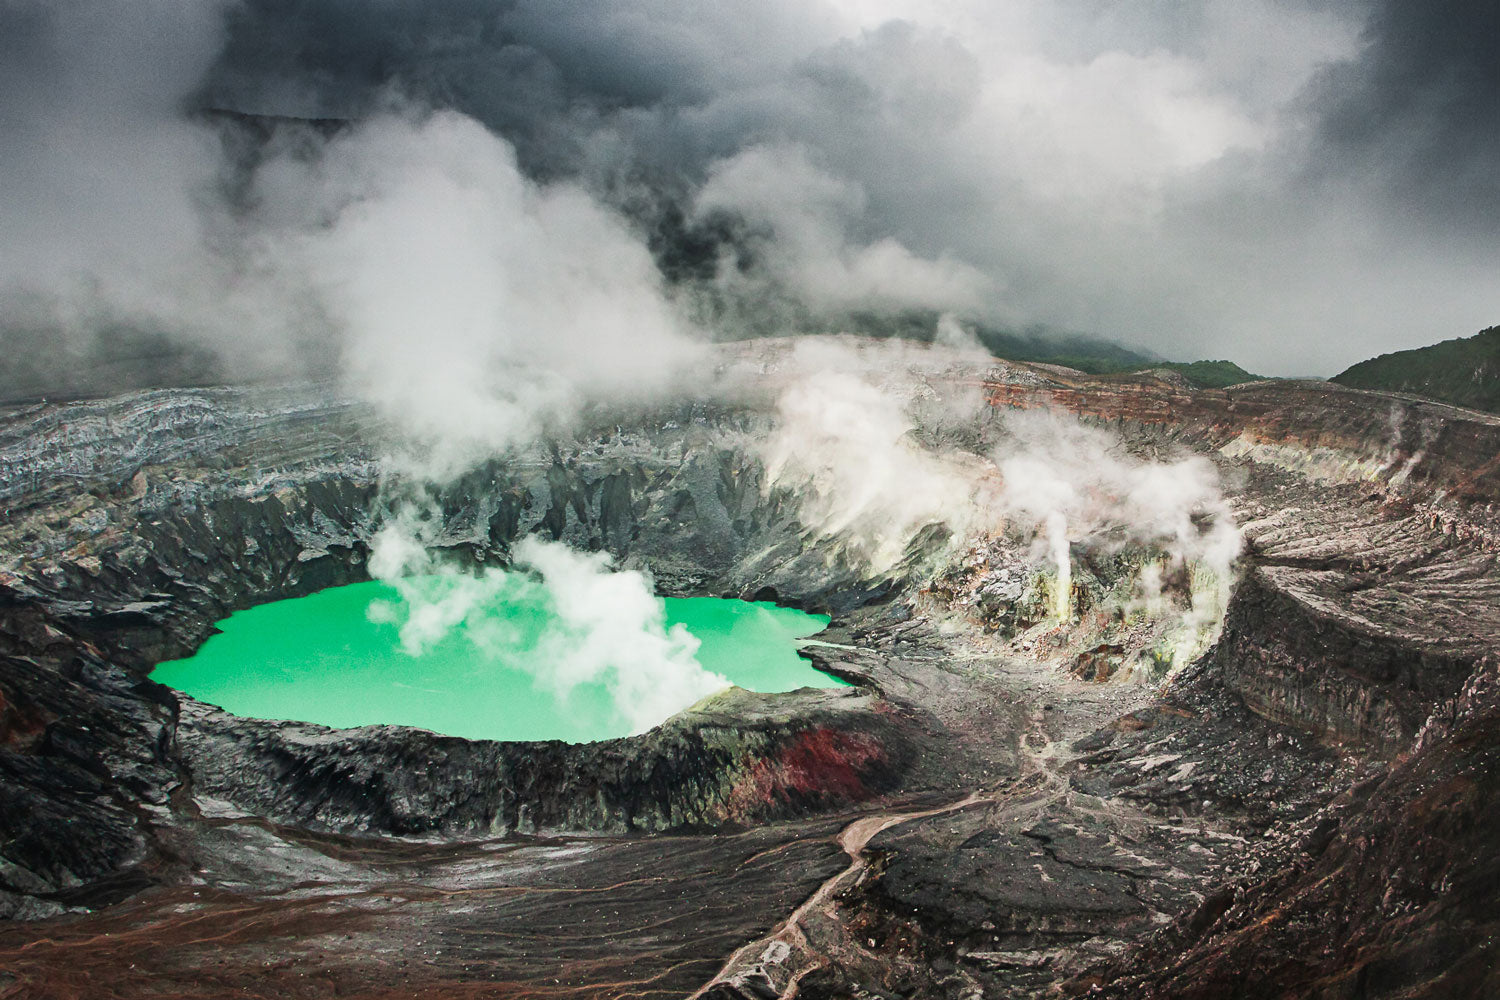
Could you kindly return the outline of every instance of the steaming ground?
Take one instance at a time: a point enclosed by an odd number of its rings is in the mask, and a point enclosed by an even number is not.
[[[1059,624],[1070,623],[1073,551],[1106,556],[1133,546],[1160,552],[1160,558],[1142,565],[1130,604],[1161,611],[1161,579],[1186,570],[1199,580],[1181,629],[1186,636],[1216,625],[1226,604],[1241,539],[1214,465],[1202,456],[1148,457],[1132,453],[1116,433],[1053,410],[993,412],[974,387],[936,389],[922,381],[897,389],[895,373],[937,358],[973,363],[978,357],[967,348],[916,351],[899,345],[863,345],[810,337],[790,350],[790,366],[806,374],[779,394],[773,433],[755,445],[767,467],[767,482],[797,495],[804,522],[824,538],[841,538],[857,552],[871,576],[889,572],[911,551],[919,535],[940,524],[952,553],[976,548],[991,538],[1008,537],[1029,545],[1032,565],[1050,565],[1054,577],[1052,617]],[[1182,653],[1202,647],[1196,638]]]
[[[769,367],[778,369],[769,420],[741,430],[742,448],[764,467],[763,501],[793,504],[802,529],[843,558],[858,578],[872,581],[913,571],[913,553],[933,569],[1001,548],[1018,576],[1045,586],[1049,628],[1073,627],[1075,565],[1122,556],[1133,574],[1107,598],[1115,615],[1172,619],[1167,657],[1174,667],[1190,661],[1216,633],[1241,545],[1214,466],[1202,456],[1134,453],[1116,433],[1059,412],[994,411],[974,384],[950,377],[953,371],[983,371],[984,357],[971,346],[927,347],[836,338],[807,338],[735,352],[697,383],[709,397],[747,398]],[[416,652],[460,625],[482,645],[474,614],[509,593],[543,593],[562,623],[534,663],[539,682],[561,697],[581,683],[605,682],[621,714],[642,730],[724,688],[725,678],[704,671],[693,658],[695,641],[682,630],[667,630],[650,574],[528,535],[507,554],[515,571],[473,569],[451,556],[438,494],[445,482],[398,462],[385,465],[388,519],[371,544],[370,574],[399,588],[412,610],[402,629],[402,642]],[[1192,581],[1176,599],[1164,594],[1166,580]],[[398,454],[415,443],[397,436],[391,446]],[[435,574],[448,582],[434,591]]]

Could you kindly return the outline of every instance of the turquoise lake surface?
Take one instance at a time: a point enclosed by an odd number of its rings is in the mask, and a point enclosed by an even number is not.
[[[545,596],[536,588],[483,602],[414,653],[402,640],[402,627],[428,587],[439,598],[452,579],[435,576],[402,581],[406,593],[380,581],[333,587],[305,597],[266,604],[230,615],[192,657],[159,663],[151,678],[242,717],[307,721],[335,727],[398,723],[471,739],[591,741],[629,735],[633,728],[604,679],[594,678],[559,689],[541,650],[568,643]],[[801,641],[825,628],[829,618],[769,604],[717,598],[663,598],[666,628],[681,625],[702,643],[693,655],[705,670],[759,693],[844,685],[796,654]]]

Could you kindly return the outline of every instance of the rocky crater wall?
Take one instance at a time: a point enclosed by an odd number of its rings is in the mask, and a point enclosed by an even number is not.
[[[370,541],[391,511],[412,496],[378,478],[368,448],[348,434],[340,404],[294,398],[294,405],[226,390],[163,400],[160,393],[22,412],[6,438],[16,459],[0,471],[11,513],[0,536],[0,822],[8,832],[0,898],[13,913],[66,904],[150,866],[159,831],[179,808],[245,812],[300,827],[349,834],[475,836],[559,830],[626,832],[733,826],[846,806],[894,787],[909,770],[923,740],[919,721],[876,709],[877,696],[854,689],[775,696],[728,693],[645,736],[586,746],[471,742],[393,726],[347,731],[234,718],[144,679],[156,661],[189,653],[233,610],[366,578]],[[611,429],[480,469],[423,502],[439,511],[437,546],[460,565],[504,564],[513,539],[532,533],[612,553],[621,564],[649,568],[667,594],[769,596],[818,610],[854,607],[890,585],[863,579],[852,560],[808,535],[788,497],[762,490],[760,464],[740,447],[742,414],[686,408],[632,430]]]
[[[852,803],[907,782],[933,729],[912,704],[891,707],[857,692],[703,705],[646,738],[584,748],[467,743],[385,726],[352,733],[234,719],[143,680],[153,662],[191,651],[221,617],[242,607],[365,578],[370,539],[403,494],[384,481],[346,406],[315,391],[196,390],[14,411],[0,430],[0,490],[10,514],[0,529],[0,752],[9,777],[0,819],[17,831],[0,893],[52,902],[140,867],[164,814],[191,798],[298,826],[338,832],[463,835],[500,831],[663,830],[758,822]],[[1392,755],[1406,747],[1435,704],[1454,695],[1500,631],[1493,525],[1499,422],[1372,394],[1283,384],[1195,394],[1149,378],[1105,381],[1018,367],[942,375],[985,385],[994,406],[1059,406],[1118,428],[1135,447],[1196,449],[1219,463],[1248,546],[1220,642],[1179,684],[1228,693],[1262,716]],[[439,546],[461,563],[503,564],[513,539],[533,533],[612,553],[622,565],[649,568],[667,594],[766,596],[837,615],[900,592],[902,569],[870,579],[852,554],[801,524],[796,498],[764,487],[764,470],[744,442],[767,418],[756,410],[693,403],[483,467],[430,499],[440,514]]]
[[[1255,383],[1223,390],[1190,391],[1152,377],[1098,378],[1050,371],[1047,385],[989,382],[987,395],[1000,407],[1056,406],[1134,436],[1188,446],[1215,459],[1230,487],[1248,547],[1220,641],[1202,667],[1264,717],[1312,730],[1329,740],[1361,742],[1390,755],[1406,749],[1434,705],[1456,693],[1500,634],[1500,588],[1495,573],[1500,542],[1500,419],[1412,398],[1349,390],[1320,383]],[[1191,673],[1193,683],[1203,683],[1204,669]]]

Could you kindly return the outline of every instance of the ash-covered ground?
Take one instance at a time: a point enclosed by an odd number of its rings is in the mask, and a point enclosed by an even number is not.
[[[774,695],[725,691],[637,737],[586,745],[477,743],[394,726],[346,730],[236,718],[146,680],[154,662],[191,651],[230,610],[369,577],[371,548],[411,491],[391,477],[370,415],[319,386],[168,390],[7,411],[0,433],[0,912],[0,997],[1036,997],[1482,997],[1500,993],[1494,969],[1500,620],[1500,420],[1433,404],[1307,382],[1193,391],[1168,376],[1096,377],[950,352],[852,345],[857,372],[821,370],[783,341],[722,349],[716,371],[736,388],[642,412],[596,412],[569,433],[489,462],[431,491],[427,546],[454,566],[504,565],[514,540],[534,533],[650,572],[662,594],[768,598],[835,616],[812,655],[855,687]],[[870,400],[895,400],[904,420],[871,437]]]

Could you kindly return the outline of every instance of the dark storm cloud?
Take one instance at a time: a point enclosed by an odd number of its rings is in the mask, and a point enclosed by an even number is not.
[[[1321,0],[1013,0],[1002,5],[971,0],[786,0],[734,6],[683,0],[242,0],[226,9],[222,50],[214,33],[185,36],[164,26],[170,12],[206,8],[167,1],[76,0],[126,24],[116,37],[84,31],[70,56],[28,43],[0,66],[14,84],[0,102],[6,134],[32,122],[79,114],[102,123],[79,162],[122,162],[109,148],[117,139],[167,190],[171,176],[129,132],[203,137],[163,110],[192,106],[278,116],[368,118],[411,107],[456,109],[503,137],[530,179],[575,182],[631,219],[684,300],[711,304],[698,315],[720,326],[819,328],[853,312],[953,311],[976,321],[1094,331],[1176,357],[1228,357],[1267,373],[1329,372],[1374,353],[1471,332],[1496,321],[1500,282],[1486,236],[1496,215],[1497,100],[1491,5],[1386,3],[1370,8]],[[103,128],[109,117],[54,95],[122,86],[151,97],[146,129]],[[0,46],[44,37],[47,4],[0,0]],[[153,64],[197,68],[152,82]],[[220,167],[191,157],[196,185]],[[79,67],[115,66],[109,81]],[[162,44],[192,55],[163,59]]]
[[[1472,0],[1384,0],[1370,18],[1366,31],[1368,46],[1360,59],[1331,71],[1321,85],[1320,141],[1313,167],[1369,175],[1397,205],[1422,214],[1429,213],[1492,241],[1500,234],[1500,5]]]
[[[367,112],[395,87],[405,96],[472,115],[514,142],[523,160],[539,171],[578,169],[601,119],[643,109],[655,113],[703,104],[738,82],[761,79],[785,50],[808,42],[803,32],[815,19],[792,14],[797,5],[769,3],[734,12],[691,4],[540,3],[523,0],[436,0],[424,2],[333,0],[249,0],[230,13],[228,44],[201,97],[204,102],[243,111],[316,117],[356,116]]]
[[[123,313],[152,312],[164,272],[202,251],[206,235],[196,199],[215,181],[219,165],[217,144],[183,119],[182,95],[199,81],[216,54],[221,34],[217,5],[144,3],[126,8],[107,2],[44,3],[39,0],[6,0],[0,6],[0,215],[0,288],[5,326],[25,321],[69,330],[88,326],[101,296],[125,304]]]
[[[357,118],[369,113],[395,89],[437,107],[453,107],[474,115],[516,142],[536,168],[577,159],[571,140],[579,131],[569,119],[570,88],[556,61],[516,39],[501,22],[513,5],[482,0],[440,0],[428,4],[350,0],[257,0],[234,7],[228,18],[228,43],[198,99],[206,105],[249,113],[315,118]]]

